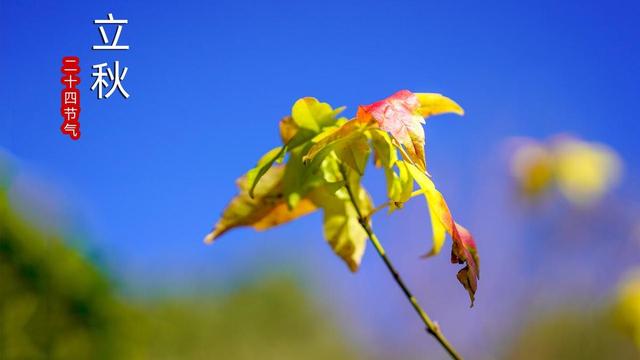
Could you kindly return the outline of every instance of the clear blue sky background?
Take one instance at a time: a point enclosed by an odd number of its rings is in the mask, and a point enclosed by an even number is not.
[[[34,176],[24,178],[23,192],[40,203],[31,210],[78,233],[86,233],[128,283],[194,287],[204,283],[222,283],[259,267],[299,265],[308,270],[322,289],[340,288],[340,292],[320,291],[320,301],[331,305],[340,298],[340,311],[354,314],[359,322],[383,324],[401,313],[404,322],[420,328],[372,252],[367,255],[360,275],[351,277],[322,241],[319,215],[273,231],[257,234],[248,229],[232,232],[211,248],[200,242],[234,192],[234,182],[264,151],[278,144],[277,122],[297,98],[312,95],[335,106],[346,105],[351,116],[359,104],[369,103],[402,89],[443,93],[457,100],[468,111],[463,119],[450,116],[430,119],[426,129],[428,164],[458,220],[474,230],[483,256],[483,278],[477,307],[468,313],[466,295],[454,279],[455,267],[447,265],[447,254],[426,265],[415,257],[427,248],[428,218],[421,204],[410,206],[405,214],[376,221],[382,238],[387,238],[414,287],[447,292],[444,301],[426,300],[449,328],[475,321],[474,330],[458,329],[452,337],[470,344],[483,328],[483,306],[499,306],[497,277],[514,259],[504,250],[511,241],[499,229],[509,229],[503,206],[492,201],[507,190],[497,149],[508,136],[524,135],[542,138],[563,131],[609,144],[619,152],[627,165],[624,196],[638,201],[638,101],[640,97],[640,4],[636,1],[519,1],[515,2],[345,1],[274,1],[258,3],[227,1],[134,2],[128,1],[56,2],[0,0],[0,145],[19,159]],[[81,62],[82,138],[75,143],[59,133],[60,62],[63,55],[79,55]],[[113,97],[99,102],[91,91],[90,65],[116,60],[130,69],[123,84],[132,98]],[[92,20],[106,17],[108,12],[128,20],[120,41],[132,47],[130,51],[91,51],[101,38]],[[379,307],[370,298],[391,298],[376,315],[366,315]],[[372,177],[370,186],[381,187],[380,177]]]

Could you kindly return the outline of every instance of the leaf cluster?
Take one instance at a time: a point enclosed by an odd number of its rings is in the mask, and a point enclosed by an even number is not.
[[[382,206],[388,206],[391,213],[399,208],[414,195],[422,194],[427,202],[433,229],[433,246],[426,256],[436,255],[440,252],[448,232],[453,240],[451,259],[453,263],[466,264],[456,276],[468,291],[473,302],[479,275],[479,261],[473,238],[467,230],[454,221],[444,198],[436,188],[426,169],[423,122],[426,117],[443,113],[464,113],[459,105],[452,100],[439,94],[416,94],[403,90],[385,99],[359,108],[356,117],[350,120],[339,116],[345,107],[334,109],[328,104],[309,97],[296,100],[289,116],[284,117],[279,124],[282,144],[263,155],[255,166],[237,181],[239,193],[229,204],[205,242],[212,242],[228,230],[241,226],[250,226],[257,230],[265,230],[318,210],[323,212],[323,225],[325,238],[335,253],[344,260],[352,271],[357,271],[365,250],[367,234],[364,227],[370,225],[372,215],[378,208],[374,207],[371,197],[361,183],[370,158],[385,173],[388,201]]]

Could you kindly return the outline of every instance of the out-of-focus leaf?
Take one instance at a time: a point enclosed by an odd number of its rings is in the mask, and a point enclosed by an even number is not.
[[[573,204],[577,206],[588,206],[600,199],[620,178],[622,166],[622,162],[616,152],[604,144],[584,141],[567,135],[556,136],[546,144],[532,139],[520,138],[512,140],[516,146],[511,157],[511,172],[523,194],[528,198],[535,199],[545,194],[551,189],[556,189]]]
[[[316,210],[314,205],[307,200],[301,199],[291,210],[287,205],[283,196],[282,185],[282,179],[284,172],[284,166],[274,166],[269,169],[255,188],[253,199],[248,193],[249,189],[246,177],[242,177],[237,182],[240,192],[226,207],[221,218],[216,224],[213,230],[205,238],[205,242],[210,243],[230,229],[242,226],[252,226],[258,230],[263,230],[292,220]]]
[[[246,176],[246,181],[249,186],[249,196],[254,198],[254,191],[257,184],[261,177],[270,169],[272,165],[276,162],[281,163],[285,155],[287,147],[283,146],[277,147],[271,150],[261,157],[257,164],[253,169],[249,170]]]
[[[630,338],[638,349],[640,349],[640,268],[636,268],[629,272],[618,286],[617,294],[614,300],[612,309],[613,321],[617,328]]]

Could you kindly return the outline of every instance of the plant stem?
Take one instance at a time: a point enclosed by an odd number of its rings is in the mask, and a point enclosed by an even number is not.
[[[385,208],[390,206],[392,201],[388,201],[378,206],[372,210],[367,214],[367,218],[371,218],[374,214]],[[417,191],[413,191],[409,197],[409,199],[414,197],[420,195],[424,194],[424,190],[415,190]]]
[[[347,181],[345,186],[359,219],[359,222],[367,234],[370,240],[396,282],[402,290],[407,299],[408,299],[426,326],[427,332],[434,336],[438,342],[442,345],[452,358],[457,360],[462,358],[442,333],[438,325],[432,321],[425,311],[421,307],[416,299],[408,288],[387,256],[385,250],[371,228],[368,222],[368,218],[369,214],[365,217],[358,206],[357,201]]]

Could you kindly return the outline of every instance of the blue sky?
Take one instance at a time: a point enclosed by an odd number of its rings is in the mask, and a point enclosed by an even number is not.
[[[359,280],[353,280],[323,242],[318,215],[270,232],[257,234],[248,229],[231,232],[213,247],[203,247],[201,240],[235,191],[234,180],[251,166],[262,153],[278,144],[277,122],[300,96],[314,96],[335,106],[346,105],[351,116],[359,104],[370,103],[403,88],[421,92],[441,92],[457,100],[466,110],[465,117],[444,116],[429,120],[426,128],[428,165],[459,221],[476,231],[485,269],[498,271],[507,255],[496,255],[489,239],[505,221],[492,196],[506,189],[496,150],[508,136],[523,135],[541,138],[563,131],[608,144],[619,152],[626,163],[625,196],[638,203],[638,126],[636,106],[640,95],[640,3],[632,1],[597,2],[593,1],[446,2],[410,1],[367,2],[328,1],[316,2],[283,1],[256,3],[231,1],[129,2],[38,2],[1,0],[0,5],[0,100],[0,145],[14,155],[32,175],[22,191],[40,203],[31,210],[63,222],[76,233],[85,234],[130,283],[149,284],[168,282],[189,288],[205,283],[222,282],[254,269],[254,263],[269,269],[273,263],[299,265],[319,274],[320,287],[340,283],[346,300],[350,290],[394,292],[392,283],[375,290],[376,279],[384,272],[372,253],[367,254]],[[446,254],[425,268],[414,256],[429,246],[414,234],[428,233],[428,219],[419,204],[398,219],[377,221],[380,234],[410,239],[407,246],[391,244],[419,288],[424,271],[446,270],[447,286],[463,309],[466,296],[454,279],[455,268],[446,264]],[[60,61],[67,54],[81,57],[82,139],[74,143],[59,133]],[[91,91],[90,65],[117,60],[130,69],[123,84],[132,97],[97,100]],[[93,21],[110,13],[129,20],[120,39],[132,48],[121,53],[90,50],[101,39]],[[379,176],[368,180],[372,188],[382,187]],[[419,223],[403,231],[404,219]]]

